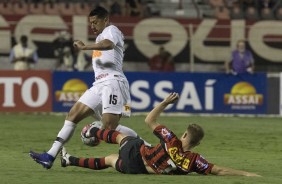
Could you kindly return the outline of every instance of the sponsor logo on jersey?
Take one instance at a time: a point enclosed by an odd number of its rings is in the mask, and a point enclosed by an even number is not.
[[[130,106],[126,104],[125,106],[124,104],[124,111],[127,112],[131,111],[131,107]]]
[[[95,80],[98,80],[106,77],[110,75],[107,73],[104,74],[101,74],[95,77]]]
[[[179,154],[179,149],[176,147],[172,147],[168,149],[168,152],[172,161],[177,165],[181,167],[183,169],[188,170],[189,165],[190,161],[187,157],[186,159],[182,154]]]
[[[94,58],[99,57],[102,55],[102,52],[97,50],[94,50],[92,54],[93,59]]]
[[[201,156],[196,160],[196,165],[198,169],[202,171],[203,170],[207,169],[208,168],[208,164],[205,159]]]
[[[162,128],[161,132],[163,136],[170,140],[172,137],[172,135],[170,131],[169,132],[167,128]]]

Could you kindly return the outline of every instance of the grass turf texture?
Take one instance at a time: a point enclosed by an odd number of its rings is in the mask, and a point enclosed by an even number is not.
[[[219,117],[202,117],[194,116],[182,117],[164,116],[160,118],[160,122],[168,126],[180,137],[189,122],[198,123],[204,128],[206,135],[200,146],[194,150],[201,153],[208,161],[216,164],[257,173],[264,177],[252,177],[230,176],[226,177],[212,176],[204,176],[196,174],[185,176],[143,175],[127,175],[119,173],[110,168],[102,171],[94,171],[89,169],[74,167],[60,168],[60,159],[57,158],[53,166],[50,170],[45,170],[41,165],[37,164],[29,157],[28,153],[30,149],[40,152],[44,150],[48,150],[57,134],[63,125],[64,115],[1,114],[0,128],[1,132],[0,137],[1,148],[0,153],[0,184],[24,184],[28,183],[32,184],[36,183],[40,184],[51,183],[49,184],[62,183],[74,184],[83,183],[97,183],[101,184],[114,183],[132,183],[136,184],[143,183],[149,184],[150,183],[192,183],[231,184],[259,183],[268,184],[282,184],[282,176],[280,172],[280,168],[282,161],[282,135],[281,137],[282,123],[281,118]],[[101,157],[118,151],[118,146],[102,143],[96,147],[88,147],[82,144],[79,136],[82,128],[85,124],[89,123],[93,120],[89,118],[79,124],[71,140],[66,146],[70,154],[82,157]],[[151,131],[144,125],[143,121],[145,116],[134,116],[128,119],[122,119],[122,124],[129,126],[138,132],[141,137],[154,144],[158,143],[158,139],[152,135]]]

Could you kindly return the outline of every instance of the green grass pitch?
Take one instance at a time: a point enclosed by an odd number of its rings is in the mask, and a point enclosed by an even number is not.
[[[39,151],[48,150],[53,142],[58,132],[63,125],[64,115],[43,115],[21,114],[0,114],[0,184],[7,184],[77,184],[82,183],[105,184],[109,183],[116,184],[127,184],[131,183],[138,184],[178,183],[205,184],[282,184],[282,176],[280,167],[282,164],[282,118],[242,117],[189,116],[185,117],[181,116],[162,116],[159,121],[171,128],[176,134],[180,136],[189,123],[199,123],[205,130],[205,137],[199,147],[194,150],[200,153],[208,160],[213,163],[223,166],[254,172],[262,175],[262,177],[220,176],[205,176],[194,174],[183,176],[149,175],[127,175],[119,173],[110,168],[102,171],[95,171],[88,169],[73,167],[61,168],[59,159],[56,159],[54,165],[50,170],[46,170],[41,166],[33,161],[28,154],[29,150]],[[72,138],[66,145],[69,153],[76,156],[87,157],[101,157],[118,151],[118,146],[102,143],[96,147],[88,147],[82,144],[79,136],[82,128],[85,124],[89,123],[93,120],[89,118],[79,124]],[[126,119],[122,119],[121,123],[130,127],[137,131],[141,137],[153,144],[158,143],[158,139],[152,135],[151,131],[146,126],[143,121],[145,117],[140,115]]]

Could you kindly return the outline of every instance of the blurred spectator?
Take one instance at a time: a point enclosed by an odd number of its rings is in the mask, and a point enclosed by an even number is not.
[[[251,7],[255,8],[256,10],[258,6],[258,5],[256,0],[241,0],[240,5],[241,3],[241,7],[244,12],[248,11],[246,10],[249,9]]]
[[[162,71],[167,72],[174,72],[175,70],[175,65],[173,57],[170,55],[166,61],[164,63]],[[168,54],[170,54],[169,52]]]
[[[97,0],[93,1],[93,0],[92,1],[94,7],[100,6],[104,8],[108,11],[110,12],[110,8],[112,0]],[[90,1],[91,3],[91,0]]]
[[[239,0],[224,0],[225,5],[227,8],[231,10],[234,6],[238,6],[239,4]]]
[[[61,0],[40,0],[41,2],[48,3],[57,3]]]
[[[230,17],[229,10],[224,6],[219,6],[214,9],[215,13],[215,18],[220,19],[230,19]]]
[[[53,41],[54,51],[54,55],[56,56],[57,60],[56,66],[56,70],[72,71],[73,70],[74,60],[74,52],[72,44],[73,42],[71,38],[70,39],[70,34],[66,31],[62,31],[58,33],[57,38]]]
[[[260,13],[261,13],[261,19],[266,20],[273,20],[274,19],[274,15],[273,11],[269,8],[263,8]]]
[[[45,1],[41,0],[25,0],[25,2],[26,2],[29,3],[27,2],[32,3],[43,3]]]
[[[125,3],[125,14],[126,16],[139,17],[143,17],[143,6],[141,2],[141,0],[126,0]]]
[[[244,14],[240,7],[241,6],[235,5],[231,8],[231,12],[230,15],[232,19],[244,19]]]
[[[54,2],[51,1],[49,2],[44,3],[44,10],[45,14],[50,15],[59,15],[60,11],[60,8],[58,4]]]
[[[10,15],[14,14],[13,5],[12,3],[5,1],[2,2],[1,0],[0,5],[0,9],[1,15]]]
[[[258,20],[259,18],[259,16],[256,8],[254,7],[251,7],[247,8],[247,9],[245,13],[245,18],[248,20]]]
[[[174,63],[172,56],[162,45],[159,49],[159,52],[151,58],[149,59],[148,64],[150,68],[151,71],[173,71],[175,70]]]
[[[86,53],[85,52],[85,51],[78,50],[77,52],[76,63],[74,67],[76,70],[81,71],[86,71],[91,70],[89,71],[93,70],[91,66],[92,66],[92,57]]]
[[[280,0],[276,0],[276,2],[273,0],[259,0],[258,3],[258,10],[260,11],[265,8],[270,8],[270,9],[274,8],[274,7],[276,3],[277,2]]]
[[[282,2],[281,0],[260,0],[259,2],[259,6],[258,6],[260,14],[261,14],[261,18],[266,20],[275,19],[275,12],[276,14],[279,8],[280,6],[281,8]]]
[[[18,2],[14,2],[13,5],[13,10],[15,14],[20,15],[24,15],[29,13],[29,7],[27,3],[20,1]]]
[[[281,7],[277,9],[276,13],[276,17],[278,20],[282,20],[282,7]]]
[[[209,0],[209,3],[212,7],[225,6],[225,2],[222,0]]]
[[[70,16],[75,14],[75,8],[74,4],[76,3],[70,2],[66,2],[68,1],[64,2],[56,3],[59,8],[59,15],[68,15]]]
[[[156,4],[154,0],[148,0],[146,3],[145,7],[144,8],[144,17],[159,16],[161,15],[161,11],[159,6]]]
[[[32,2],[34,3],[30,3],[29,6],[29,13],[32,14],[44,14],[44,4],[42,3],[36,2]]]
[[[225,63],[226,71],[227,73],[231,73],[230,72],[235,75],[243,73],[253,73],[254,71],[254,60],[251,51],[247,50],[246,48],[245,41],[243,40],[238,40],[237,44],[237,48],[233,51],[232,50],[231,61]]]
[[[32,49],[28,47],[28,38],[26,35],[22,35],[20,38],[20,42],[14,46],[11,50],[9,58],[10,58],[11,63],[15,64],[14,65],[14,70],[28,70],[34,68],[34,64],[38,61],[38,56],[36,50]]]
[[[85,15],[89,16],[88,15],[91,10],[89,10],[93,7],[92,6],[91,4],[84,1],[79,2],[75,3],[74,8],[75,14],[78,15]]]
[[[229,19],[230,17],[229,9],[227,8],[226,3],[224,0],[209,0],[209,5],[210,5],[213,12],[212,18],[213,17],[219,19]]]
[[[111,3],[110,8],[110,14],[114,16],[116,15],[119,16],[123,14],[122,7],[119,0],[115,0]]]

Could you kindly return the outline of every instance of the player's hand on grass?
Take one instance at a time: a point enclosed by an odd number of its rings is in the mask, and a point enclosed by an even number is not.
[[[255,173],[247,173],[246,176],[251,177],[262,177],[262,176]]]
[[[176,102],[179,98],[179,94],[175,92],[171,93],[162,101],[166,104],[172,104]]]

